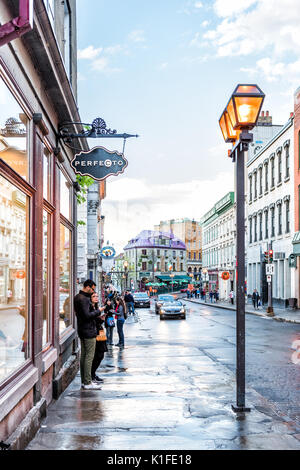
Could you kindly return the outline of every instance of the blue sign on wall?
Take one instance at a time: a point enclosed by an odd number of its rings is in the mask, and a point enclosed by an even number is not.
[[[82,152],[76,155],[71,164],[77,174],[89,176],[98,181],[103,180],[110,176],[114,175],[116,176],[123,173],[128,164],[128,162],[124,156],[124,155],[116,151],[110,151],[102,147],[95,147],[87,152]]]
[[[103,247],[100,253],[100,256],[103,258],[107,259],[111,259],[115,256],[116,252],[114,248],[110,246],[105,246],[107,247]]]

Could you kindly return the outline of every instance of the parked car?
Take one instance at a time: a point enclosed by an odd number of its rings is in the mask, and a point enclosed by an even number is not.
[[[173,302],[175,297],[169,294],[160,294],[155,302],[155,313],[158,314],[159,314],[160,307],[161,307],[163,303],[168,301]]]
[[[182,293],[186,293],[188,289],[186,288],[184,288],[179,291]]]
[[[133,294],[134,302],[134,307],[143,307],[150,308],[150,299],[147,293],[143,292],[138,292]]]
[[[168,318],[174,318],[179,317],[183,319],[186,319],[186,314],[185,303],[184,305],[181,301],[175,300],[177,301],[169,302],[164,302],[160,308],[159,312],[160,316],[160,320],[162,320]]]

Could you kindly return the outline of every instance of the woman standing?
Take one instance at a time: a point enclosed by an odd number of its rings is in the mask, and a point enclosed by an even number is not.
[[[91,370],[92,381],[97,384],[103,382],[103,379],[96,375],[96,372],[102,361],[104,357],[104,353],[108,351],[106,338],[105,335],[105,331],[103,327],[105,321],[106,315],[105,311],[101,316],[96,318],[96,323],[98,335],[96,339],[96,345],[94,357]],[[94,309],[97,310],[98,308],[98,301],[99,301],[97,292],[91,295],[91,302]]]
[[[123,329],[126,317],[127,317],[125,301],[120,297],[117,297],[116,302],[116,307],[115,311],[117,318],[117,328],[119,339],[119,343],[115,345],[117,346],[124,347],[124,336]]]

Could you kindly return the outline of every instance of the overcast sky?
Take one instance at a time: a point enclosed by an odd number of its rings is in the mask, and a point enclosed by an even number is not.
[[[226,155],[228,146],[224,142],[217,122],[236,83],[257,83],[266,94],[264,109],[269,110],[275,124],[284,124],[293,110],[293,93],[300,84],[300,36],[299,32],[300,16],[299,0],[109,0],[78,0],[78,37],[79,103],[82,120],[90,123],[95,117],[102,117],[111,129],[140,135],[139,139],[128,139],[124,153],[130,164],[123,175],[107,179],[107,197],[103,204],[103,210],[106,217],[105,238],[120,252],[128,240],[144,229],[153,229],[153,225],[167,219],[187,217],[199,220],[214,203],[233,188],[233,165]],[[123,141],[109,140],[90,142],[90,146],[103,145],[112,150],[122,151]]]

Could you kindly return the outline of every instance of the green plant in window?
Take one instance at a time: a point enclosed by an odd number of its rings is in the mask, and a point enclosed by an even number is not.
[[[85,196],[86,196],[88,189],[91,185],[95,183],[95,182],[92,178],[88,176],[76,175],[76,179],[81,189],[76,195],[78,204],[82,204],[87,201]],[[80,220],[78,222],[77,220],[77,225],[83,226],[87,224],[84,221]]]

